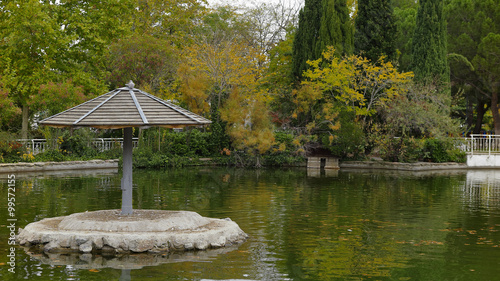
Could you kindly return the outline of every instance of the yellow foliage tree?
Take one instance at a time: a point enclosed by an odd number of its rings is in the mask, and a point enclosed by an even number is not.
[[[313,61],[308,62],[311,67],[304,73],[305,81],[301,84],[313,87],[319,90],[323,93],[325,100],[332,101],[336,101],[344,105],[349,109],[355,111],[357,116],[371,116],[376,112],[376,108],[382,105],[396,96],[405,91],[404,85],[410,82],[413,76],[412,72],[401,73],[393,66],[391,62],[386,62],[383,56],[374,64],[370,63],[368,59],[355,55],[353,55],[341,58],[334,56],[334,49],[330,46],[323,54],[323,58]]]
[[[259,155],[268,151],[274,143],[273,129],[267,107],[263,101],[241,93],[238,89],[234,89],[221,112],[221,118],[228,123],[227,131],[233,142],[234,148],[246,151],[248,154],[257,156],[256,166],[259,167],[261,166]]]

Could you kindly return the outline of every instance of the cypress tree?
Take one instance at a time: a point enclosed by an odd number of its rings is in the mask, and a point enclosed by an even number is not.
[[[412,41],[412,57],[411,68],[415,75],[415,80],[423,82],[437,78],[443,82],[449,82],[450,78],[449,73],[449,67],[447,61],[447,41],[446,37],[447,33],[446,27],[446,23],[443,11],[444,0],[420,0],[416,21],[416,26],[414,35]]]
[[[321,13],[321,8],[322,0],[305,0],[305,4],[299,13],[299,23],[293,44],[293,68],[292,73],[295,79],[301,80],[303,71],[307,69],[307,60],[313,60],[317,59],[314,48],[319,33]]]
[[[322,14],[320,23],[319,38],[316,43],[315,50],[316,58],[320,58],[327,46],[334,46],[335,50],[338,55],[348,55],[353,53],[353,27],[350,19],[349,10],[346,3],[346,0],[322,0]]]
[[[354,44],[356,53],[361,53],[373,62],[377,61],[380,56],[385,55],[391,60],[395,59],[395,34],[396,32],[393,11],[392,0],[359,0],[358,5],[358,11],[355,23],[355,29]]]

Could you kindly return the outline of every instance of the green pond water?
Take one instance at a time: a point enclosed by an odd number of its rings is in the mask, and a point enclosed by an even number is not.
[[[500,171],[456,171],[419,173],[403,172],[347,170],[312,173],[304,169],[280,169],[250,170],[200,167],[156,171],[134,170],[134,209],[191,210],[208,217],[233,219],[251,237],[240,246],[214,250],[157,256],[142,255],[118,257],[28,255],[24,249],[16,246],[15,273],[9,272],[9,219],[15,218],[16,228],[44,218],[103,209],[119,209],[121,204],[120,173],[103,171],[71,172],[61,175],[15,173],[15,217],[8,216],[8,174],[0,174],[0,280],[316,280],[500,280]]]

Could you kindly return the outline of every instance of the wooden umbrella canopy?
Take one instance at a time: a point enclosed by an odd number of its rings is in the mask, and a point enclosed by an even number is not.
[[[39,122],[40,125],[56,127],[71,127],[76,128],[87,127],[91,127],[103,129],[124,129],[123,156],[123,177],[121,182],[122,194],[122,215],[133,214],[132,201],[132,139],[133,127],[146,128],[157,126],[168,128],[180,128],[188,126],[199,126],[210,124],[211,121],[182,108],[135,88],[134,82],[130,81],[125,87],[117,89],[60,113],[47,118]]]

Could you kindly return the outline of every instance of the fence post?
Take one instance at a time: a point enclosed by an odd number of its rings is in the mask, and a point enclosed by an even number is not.
[[[474,140],[474,136],[475,135],[471,134],[471,141],[470,145],[471,149],[471,155],[475,154],[474,153],[474,147],[475,143]]]
[[[490,157],[491,153],[491,135],[488,135],[488,154]]]

